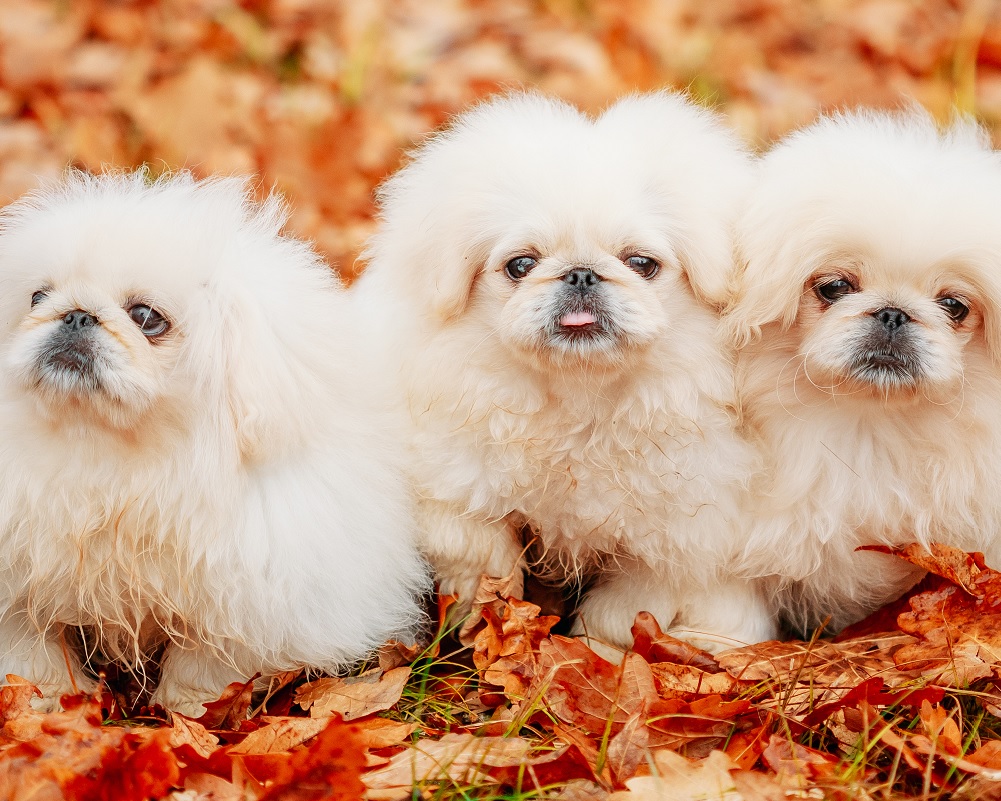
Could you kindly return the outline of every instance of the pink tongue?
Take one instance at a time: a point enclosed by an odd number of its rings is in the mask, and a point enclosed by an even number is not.
[[[596,317],[588,311],[580,311],[578,312],[571,312],[564,315],[560,318],[560,325],[566,327],[573,327],[590,325],[596,322]]]

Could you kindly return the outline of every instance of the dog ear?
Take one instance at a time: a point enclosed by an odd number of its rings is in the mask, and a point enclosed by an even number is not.
[[[224,354],[227,411],[231,419],[241,457],[247,462],[264,458],[280,446],[287,415],[294,414],[291,399],[286,397],[289,391],[294,391],[294,379],[287,357],[279,351],[277,334],[272,328],[273,323],[245,289],[241,287],[229,299],[225,313]]]
[[[369,264],[362,274],[362,283],[381,286],[386,297],[410,296],[408,304],[426,311],[437,322],[448,322],[461,314],[467,305],[475,282],[486,260],[488,247],[483,241],[484,231],[469,222],[463,210],[450,208],[448,201],[423,196],[424,187],[405,172],[395,176],[379,192],[385,212],[380,229],[368,242],[361,258]],[[460,203],[462,199],[453,199],[452,204]]]
[[[733,268],[733,222],[750,187],[753,176],[753,162],[746,147],[718,115],[696,104],[684,94],[664,91],[624,97],[609,108],[596,123],[616,136],[621,148],[632,153],[642,166],[653,203],[662,209],[678,252],[678,257],[699,300],[718,310],[724,305]]]
[[[970,259],[972,269],[963,276],[973,283],[977,296],[982,300],[983,331],[984,339],[994,365],[1001,366],[1001,246],[992,252],[979,254],[979,258]]]
[[[352,334],[344,307],[346,300],[333,274],[306,243],[275,237],[258,241],[255,252],[246,252],[240,274],[228,273],[207,289],[217,318],[215,363],[205,368],[222,374],[222,413],[229,416],[241,456],[248,461],[260,460],[301,444],[320,417],[320,406],[335,402],[339,393],[351,390],[339,385],[336,369],[345,340]]]
[[[728,301],[720,325],[721,336],[732,346],[742,347],[758,337],[763,326],[777,322],[784,328],[792,324],[796,317],[805,283],[810,271],[793,262],[791,254],[781,252],[781,247],[777,253],[767,252],[745,256],[738,254],[738,265],[731,279],[728,291]]]
[[[475,244],[467,244],[475,241],[471,239],[466,244],[455,240],[436,258],[429,254],[430,266],[426,273],[426,287],[428,304],[435,317],[442,322],[447,322],[459,316],[467,306],[475,282],[482,269],[485,256]]]

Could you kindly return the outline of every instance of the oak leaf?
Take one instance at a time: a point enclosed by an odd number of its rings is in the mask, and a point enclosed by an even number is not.
[[[727,755],[719,751],[713,751],[703,760],[693,762],[669,750],[661,750],[652,755],[656,771],[654,775],[632,778],[626,782],[627,790],[612,793],[608,801],[700,801],[707,798],[716,801],[741,801],[742,797],[737,791],[730,772],[738,768]]]
[[[552,712],[564,722],[579,726],[588,732],[600,735],[609,727],[614,734],[635,714],[658,699],[652,671],[648,663],[636,653],[627,654],[621,665],[614,665],[598,656],[580,640],[555,635],[540,644],[539,655],[540,680],[544,687],[543,697]]]
[[[308,746],[298,748],[284,761],[279,764],[272,781],[258,801],[310,801],[324,799],[331,801],[357,801],[365,791],[361,776],[366,764],[365,750],[353,727],[336,718],[331,718],[325,727]]]
[[[477,737],[471,734],[449,734],[438,740],[420,740],[411,748],[393,757],[388,765],[368,773],[363,777],[365,785],[369,790],[411,788],[416,784],[446,777],[453,783],[475,783],[487,777],[491,768],[519,765],[528,757],[532,747],[531,741],[518,737]]]
[[[330,724],[332,718],[314,718],[288,717],[272,718],[266,716],[259,718],[265,725],[250,733],[237,744],[228,749],[228,754],[269,754],[289,751],[320,733]]]
[[[355,677],[322,678],[306,684],[298,689],[294,698],[295,703],[309,712],[311,717],[324,718],[338,712],[346,722],[391,708],[401,697],[411,672],[410,667],[397,667],[385,672],[376,669]]]
[[[245,682],[235,682],[228,685],[217,700],[204,704],[205,712],[195,721],[208,730],[238,730],[242,723],[246,719],[251,705],[255,679]]]

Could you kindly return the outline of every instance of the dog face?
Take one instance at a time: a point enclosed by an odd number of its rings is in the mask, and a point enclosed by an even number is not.
[[[940,396],[960,391],[972,350],[997,352],[997,304],[1001,296],[1001,229],[984,208],[995,208],[1001,198],[1000,165],[973,126],[960,123],[941,135],[932,120],[917,112],[900,115],[851,115],[825,120],[781,143],[761,164],[761,180],[740,226],[740,243],[745,262],[736,295],[722,327],[741,346],[761,333],[767,350],[797,366],[796,375],[817,388],[836,394],[872,393],[885,398],[901,393],[932,392]]]
[[[213,434],[237,439],[244,453],[295,441],[308,421],[288,421],[288,403],[312,410],[302,398],[315,390],[317,365],[322,359],[333,277],[307,246],[280,236],[285,211],[277,199],[254,205],[245,182],[237,179],[198,182],[184,175],[148,184],[142,174],[99,176],[71,175],[60,187],[30,196],[4,210],[0,226],[0,349],[10,377],[8,390],[35,401],[34,408],[53,421],[69,421],[111,431],[150,430],[158,425],[189,432],[204,420]]]
[[[139,281],[108,280],[107,263],[99,264],[104,275],[86,275],[86,271],[47,271],[39,276],[36,289],[22,299],[26,312],[9,344],[7,359],[23,390],[54,411],[74,407],[117,428],[133,425],[148,410],[180,387],[170,387],[184,331],[177,321],[184,303],[182,291],[165,292],[154,279],[134,287]]]
[[[566,201],[552,196],[534,209],[527,208],[505,226],[506,232],[491,248],[476,279],[472,303],[488,315],[502,343],[513,351],[543,362],[574,360],[618,361],[665,334],[673,322],[677,324],[697,302],[668,237],[661,233],[670,224],[644,209],[642,202],[620,204],[617,209],[604,197],[591,198],[591,208],[568,209]],[[547,220],[543,225],[532,224],[537,220]]]
[[[921,384],[947,388],[963,377],[963,349],[981,325],[985,302],[975,287],[965,278],[963,264],[917,266],[911,263],[892,265],[864,257],[850,262],[831,261],[809,279],[800,301],[795,332],[799,336],[798,351],[807,377],[816,384],[847,392],[869,389],[882,393],[913,389]]]
[[[536,95],[515,95],[492,101],[460,117],[453,126],[416,153],[412,162],[382,188],[383,227],[367,251],[382,279],[408,283],[433,325],[468,325],[470,339],[498,341],[514,358],[548,366],[575,363],[621,365],[656,341],[679,335],[694,312],[720,303],[732,261],[730,221],[749,177],[749,160],[735,140],[708,114],[678,97],[664,94],[625,99],[594,120],[571,107]]]

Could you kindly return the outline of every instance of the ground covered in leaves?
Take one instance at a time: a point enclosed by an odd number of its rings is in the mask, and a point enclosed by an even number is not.
[[[839,639],[766,644],[710,657],[664,636],[646,616],[636,621],[634,649],[619,666],[604,661],[579,642],[549,632],[557,622],[529,603],[500,599],[486,583],[474,618],[459,631],[443,605],[438,637],[423,653],[390,647],[367,672],[348,678],[278,677],[264,696],[235,685],[198,721],[143,707],[127,677],[111,677],[99,698],[67,698],[65,712],[41,715],[30,707],[34,689],[16,679],[0,691],[0,799],[176,799],[453,798],[773,801],[790,798],[1001,798],[1001,575],[964,555],[943,553],[922,563],[933,575],[904,601]],[[675,86],[723,110],[751,143],[760,147],[825,110],[859,103],[887,107],[913,97],[944,120],[953,106],[980,117],[997,136],[1001,125],[1001,4],[995,0],[745,0],[113,0],[0,0],[0,206],[70,165],[86,168],[149,166],[155,172],[186,167],[197,173],[254,173],[293,202],[293,225],[350,275],[362,243],[373,227],[372,189],[400,163],[401,153],[470,102],[507,87],[534,86],[596,111],[625,92]]]
[[[550,633],[557,620],[530,602],[502,598],[485,578],[471,617],[460,626],[450,621],[451,598],[441,600],[438,635],[419,654],[391,644],[369,669],[345,678],[276,677],[267,693],[236,683],[197,720],[147,707],[127,694],[126,682],[108,686],[96,697],[65,697],[63,712],[42,714],[30,706],[35,688],[13,676],[0,691],[0,798],[20,800],[61,798],[130,801],[155,798],[262,801],[324,799],[579,799],[583,801],[777,801],[781,799],[1001,799],[1001,573],[987,568],[979,557],[940,547],[931,555],[914,548],[896,554],[931,571],[909,595],[833,640],[772,642],[710,655],[663,634],[649,615],[641,613],[634,624],[634,645],[619,665],[604,660],[578,640]]]

